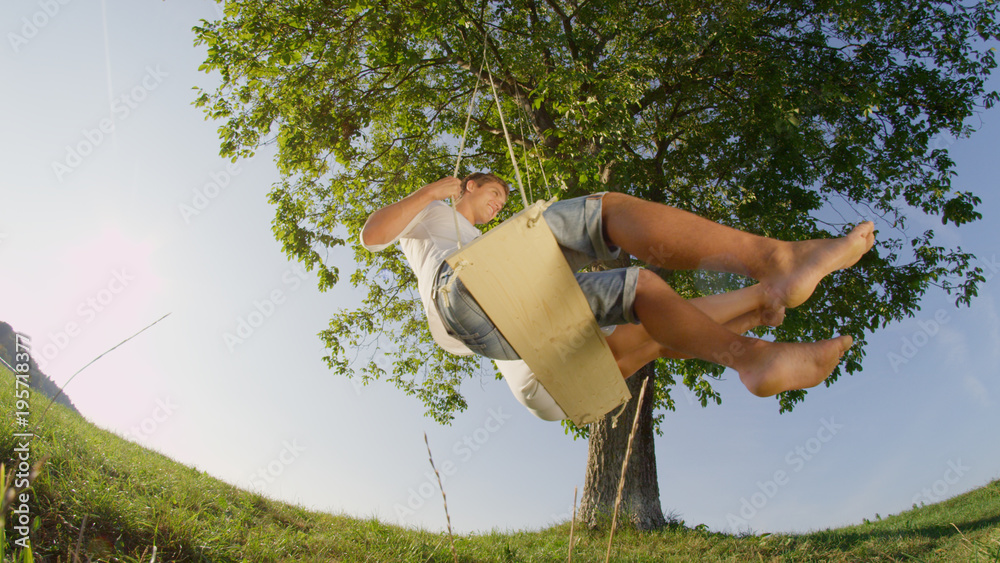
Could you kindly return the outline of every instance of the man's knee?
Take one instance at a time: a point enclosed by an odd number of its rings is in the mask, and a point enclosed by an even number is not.
[[[636,295],[637,299],[641,297],[649,297],[655,294],[661,294],[665,291],[669,292],[673,291],[667,282],[655,273],[645,268],[639,268],[636,286]]]
[[[645,202],[641,199],[624,193],[614,192],[607,192],[602,195],[601,214],[604,238],[611,244],[617,244],[612,235],[609,235],[608,228],[609,224],[617,224],[620,228],[629,222],[635,215],[636,206]]]
[[[631,200],[636,198],[627,194],[616,192],[607,192],[602,195],[602,218],[606,220],[617,215],[621,210],[622,206]]]

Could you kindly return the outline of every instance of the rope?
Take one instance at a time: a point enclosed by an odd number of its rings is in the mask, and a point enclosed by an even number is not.
[[[485,66],[501,122],[506,143],[518,186],[522,199],[523,206],[526,210],[530,205],[522,180],[521,174],[497,91],[490,66],[487,57],[487,42],[484,40],[482,63],[480,69],[480,75]],[[460,143],[455,169],[453,176],[457,177],[472,115],[473,106],[479,85],[478,80],[469,104],[466,121]],[[460,227],[456,201],[452,198],[452,208],[456,231],[456,239],[458,250],[462,248]],[[537,217],[534,217],[529,226],[537,222]],[[544,178],[544,168],[542,172]],[[547,190],[548,185],[546,180]]]
[[[453,269],[453,273],[449,278],[447,283],[442,287],[438,288],[437,292],[444,294],[444,299],[448,301],[448,295],[452,290],[459,278],[458,273],[467,267],[471,266],[471,263],[461,258]]]
[[[525,143],[522,147],[522,156],[526,173],[527,185],[527,190],[528,194],[534,195],[531,183],[531,179],[527,144]],[[526,139],[527,138],[524,133],[524,129],[523,122],[519,120],[519,127],[522,139]]]
[[[538,160],[540,172],[545,186],[547,196],[550,201],[553,198],[542,158],[538,147],[541,143],[541,138],[538,134],[537,130],[535,130],[532,152]],[[518,105],[518,113],[522,121],[521,126],[521,130],[522,138],[528,138],[524,133],[524,122],[530,123],[530,118],[528,114],[521,105]],[[532,193],[530,182],[530,173],[529,176],[529,193]],[[525,143],[525,158],[527,162],[527,148]],[[527,163],[525,165],[526,170],[530,169]],[[529,130],[534,130],[530,125]]]
[[[471,120],[475,100],[478,93],[479,85],[479,81],[477,78],[474,91],[470,99],[467,114],[467,116],[460,143],[453,175],[454,177],[458,177],[461,162],[466,142],[467,134]],[[459,249],[462,248],[460,224],[459,221],[455,198],[452,198],[451,204],[456,232],[456,241]],[[486,60],[486,45],[484,41],[483,63],[480,68],[481,73]]]
[[[502,126],[509,154],[515,173],[516,179],[522,198],[524,208],[529,208],[529,203],[523,184],[520,171],[507,127],[500,101],[493,78],[490,66],[484,56],[484,61],[494,98],[496,103]]]
[[[537,149],[537,144],[534,150],[534,152],[539,162],[540,169],[543,179],[549,200],[553,198],[552,194],[546,174],[544,169],[544,165],[540,155]]]

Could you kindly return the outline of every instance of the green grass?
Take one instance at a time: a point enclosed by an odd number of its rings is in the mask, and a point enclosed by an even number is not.
[[[34,513],[33,552],[36,561],[94,561],[151,562],[155,545],[155,561],[267,562],[277,561],[453,562],[447,534],[403,528],[373,520],[314,512],[239,489],[91,425],[62,407],[53,406],[32,444],[32,458],[50,455],[34,485],[32,508]],[[989,485],[947,501],[861,525],[802,535],[731,536],[676,525],[653,533],[620,528],[614,537],[613,562],[712,561],[1000,561],[1000,480]],[[568,559],[569,522],[545,530],[461,535],[455,538],[459,562],[556,562]],[[14,457],[13,381],[10,373],[0,367],[0,404],[4,417],[0,434],[0,459],[8,461]],[[573,560],[582,562],[603,561],[608,539],[606,530],[575,530]],[[12,530],[8,523],[3,562],[26,560],[26,555],[11,550]],[[47,401],[36,395],[32,407],[39,412]]]

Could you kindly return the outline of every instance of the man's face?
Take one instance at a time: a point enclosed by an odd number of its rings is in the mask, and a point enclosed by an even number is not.
[[[470,181],[465,195],[462,199],[468,199],[468,203],[475,219],[474,224],[484,224],[492,221],[505,204],[507,197],[507,192],[501,185],[495,182],[487,182],[479,187]]]

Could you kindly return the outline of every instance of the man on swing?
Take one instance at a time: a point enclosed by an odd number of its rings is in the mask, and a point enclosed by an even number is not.
[[[607,340],[625,379],[656,357],[704,359],[734,369],[750,393],[763,397],[789,390],[815,387],[828,377],[854,341],[849,334],[817,342],[793,343],[767,341],[741,335],[754,326],[780,324],[786,307],[795,307],[806,301],[826,274],[854,265],[874,244],[874,223],[863,222],[842,238],[784,242],[729,228],[682,210],[619,193],[607,192],[553,203],[543,213],[573,272],[594,261],[615,258],[622,250],[651,265],[673,270],[704,269],[750,276],[761,283],[734,292],[685,300],[654,272],[638,267],[575,274],[600,327],[618,325]],[[426,185],[403,199],[376,211],[368,219],[359,238],[368,250],[377,252],[398,241],[418,280],[418,287],[434,340],[447,351],[460,355],[478,354],[498,360],[518,360],[517,355],[458,279],[449,284],[453,272],[443,259],[458,248],[457,235],[465,245],[481,233],[473,226],[490,222],[505,204],[510,188],[494,174],[475,173],[462,180],[450,176]],[[459,226],[451,208],[442,200],[456,198]]]

